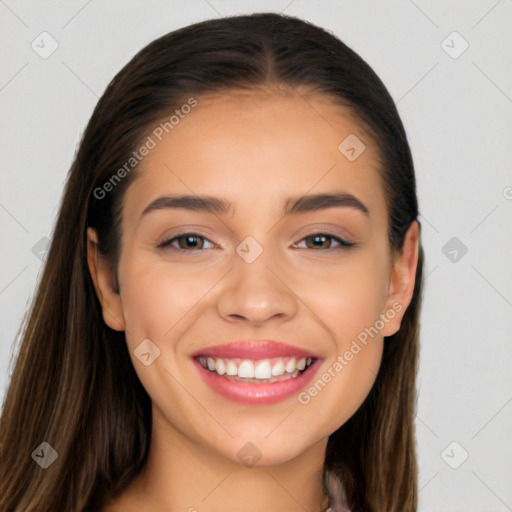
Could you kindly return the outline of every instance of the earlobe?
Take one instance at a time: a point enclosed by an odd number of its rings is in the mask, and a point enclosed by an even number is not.
[[[381,332],[384,336],[390,336],[396,333],[400,328],[402,319],[411,301],[414,291],[418,256],[420,229],[420,224],[416,221],[412,221],[405,235],[402,251],[396,256],[392,264],[387,300],[384,315],[391,317]]]
[[[122,308],[121,298],[115,287],[115,282],[112,272],[108,263],[98,250],[98,238],[95,230],[89,227],[87,230],[87,260],[89,269],[96,293],[102,308],[103,319],[108,326],[114,330],[121,331],[125,331],[125,321]]]

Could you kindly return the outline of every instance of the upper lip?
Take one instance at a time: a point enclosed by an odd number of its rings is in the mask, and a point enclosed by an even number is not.
[[[193,357],[206,356],[222,358],[259,359],[278,357],[287,357],[285,356],[300,358],[319,358],[319,356],[307,350],[281,342],[269,340],[263,340],[259,341],[251,340],[249,341],[237,341],[225,344],[212,346],[200,350],[193,354]]]

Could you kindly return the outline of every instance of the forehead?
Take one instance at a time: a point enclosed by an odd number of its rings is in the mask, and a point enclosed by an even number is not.
[[[282,91],[231,91],[213,95],[196,97],[197,105],[187,114],[181,116],[179,122],[161,136],[161,140],[148,131],[156,145],[138,165],[137,178],[129,187],[125,199],[126,208],[134,214],[140,214],[148,202],[167,192],[218,195],[226,198],[235,205],[231,213],[236,213],[237,204],[266,205],[264,209],[281,208],[280,197],[342,189],[371,204],[374,209],[386,209],[378,168],[378,153],[374,143],[347,109],[335,105],[326,97],[292,90]]]

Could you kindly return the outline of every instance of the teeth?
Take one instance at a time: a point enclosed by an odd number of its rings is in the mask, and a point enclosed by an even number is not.
[[[272,376],[271,369],[270,361],[267,359],[260,361],[256,366],[254,370],[254,377],[258,379],[268,379]]]
[[[294,373],[292,372],[296,369],[295,358],[293,356],[285,366],[285,368],[288,373]]]
[[[272,376],[279,376],[283,375],[285,371],[285,367],[283,362],[281,361],[279,361],[272,367],[271,372]]]
[[[226,374],[229,376],[236,376],[238,372],[238,370],[237,366],[235,362],[231,360],[228,360],[226,367]]]
[[[251,361],[247,360],[243,360],[238,369],[238,376],[242,378],[254,378],[254,367]]]
[[[282,376],[286,373],[294,376],[298,375],[298,371],[302,371],[313,363],[313,358],[305,358],[297,359],[294,357],[281,357],[254,361],[247,359],[235,359],[204,357],[199,357],[198,359],[202,366],[219,375],[223,375],[247,379],[260,380],[266,380]]]
[[[223,375],[227,372],[226,371],[225,365],[223,360],[219,358],[216,358],[215,363],[215,372],[222,376]]]

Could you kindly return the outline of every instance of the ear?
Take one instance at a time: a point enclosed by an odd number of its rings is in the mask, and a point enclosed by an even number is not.
[[[386,318],[389,318],[381,332],[383,336],[390,336],[396,333],[400,328],[402,319],[411,301],[414,290],[417,265],[418,261],[418,251],[420,228],[418,221],[412,221],[405,235],[403,247],[401,252],[397,254],[392,263],[388,293],[384,314]],[[392,319],[389,312],[395,313]]]
[[[103,318],[106,324],[111,328],[118,331],[125,331],[125,321],[122,308],[121,298],[114,286],[114,277],[109,265],[105,259],[100,253],[98,247],[98,238],[95,230],[89,227],[87,230],[87,259],[89,269],[97,295],[102,307]]]

